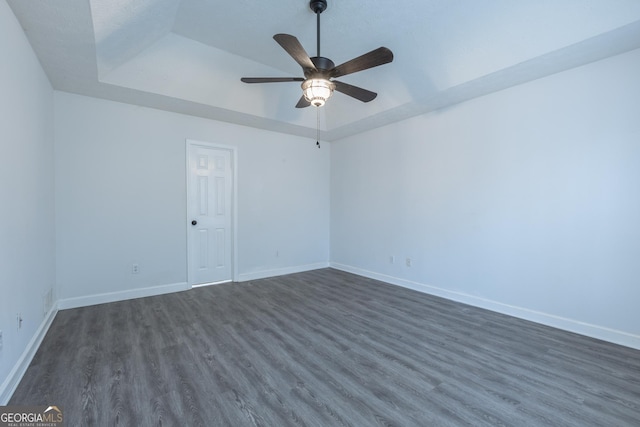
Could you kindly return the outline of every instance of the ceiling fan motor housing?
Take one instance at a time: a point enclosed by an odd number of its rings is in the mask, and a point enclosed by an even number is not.
[[[310,58],[317,70],[304,70],[305,78],[323,78],[328,79],[330,76],[328,72],[334,68],[336,68],[334,62],[329,59],[325,57],[312,57]]]

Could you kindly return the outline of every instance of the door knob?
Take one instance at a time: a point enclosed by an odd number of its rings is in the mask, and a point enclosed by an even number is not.
[[[197,221],[196,220],[192,220],[191,222],[192,226],[193,226],[197,225]]]

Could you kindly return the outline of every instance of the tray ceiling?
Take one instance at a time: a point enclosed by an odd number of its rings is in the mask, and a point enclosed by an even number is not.
[[[316,19],[305,0],[280,0],[276,2],[193,0],[8,0],[55,89],[314,138],[317,117],[315,108],[295,109],[301,90],[298,83],[241,84],[241,76],[303,76],[299,67],[271,37],[278,32],[296,35],[311,56],[315,55]],[[360,0],[329,1],[329,7],[322,15],[322,54],[338,64],[383,45],[394,51],[395,62],[341,78],[345,82],[377,92],[379,96],[367,105],[337,92],[320,111],[321,138],[330,141],[437,109],[640,47],[640,2],[636,0],[547,0],[525,1],[501,0],[380,0],[373,3]]]

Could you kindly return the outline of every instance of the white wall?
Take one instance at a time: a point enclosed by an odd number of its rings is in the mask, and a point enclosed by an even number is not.
[[[383,280],[640,348],[640,103],[640,51],[636,50],[432,113],[339,141],[331,147],[331,265]],[[406,257],[413,258],[413,267],[405,266]]]
[[[145,294],[138,291],[153,287],[160,292],[183,288],[187,281],[186,240],[185,139],[191,139],[235,146],[238,151],[238,266],[241,280],[329,265],[329,144],[318,150],[312,140],[171,113],[55,91],[56,233],[57,277],[62,308]],[[131,263],[139,264],[140,274],[131,274]]]
[[[5,1],[0,1],[0,51],[2,55],[0,62],[0,329],[4,338],[0,352],[0,405],[4,403],[13,387],[19,363],[30,342],[35,339],[45,319],[43,296],[55,283],[54,226],[53,117],[53,91],[18,22]],[[22,327],[18,330],[16,318],[19,312],[23,317]]]

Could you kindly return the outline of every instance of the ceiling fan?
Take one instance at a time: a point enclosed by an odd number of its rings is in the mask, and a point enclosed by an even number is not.
[[[345,94],[363,102],[369,102],[376,98],[377,94],[368,90],[332,79],[385,64],[393,61],[393,53],[387,47],[380,47],[337,66],[329,59],[320,55],[320,15],[327,7],[327,0],[310,0],[309,5],[310,9],[317,15],[317,54],[314,58],[309,56],[296,37],[286,34],[277,34],[273,37],[276,41],[303,69],[304,78],[300,77],[242,77],[241,81],[247,83],[301,82],[303,93],[295,108],[302,108],[310,106],[321,107],[332,94],[334,90]]]

